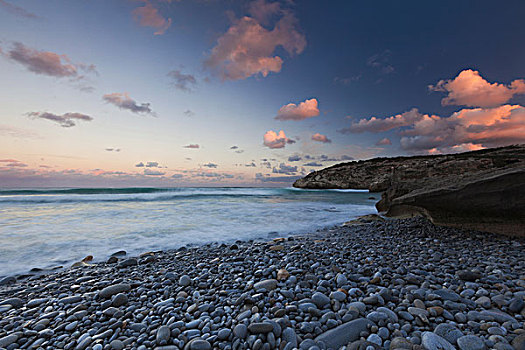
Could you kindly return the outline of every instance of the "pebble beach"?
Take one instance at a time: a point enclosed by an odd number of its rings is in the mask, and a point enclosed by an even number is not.
[[[94,264],[82,263],[78,266],[46,274],[19,278],[8,277],[0,281],[0,349],[74,349],[78,350],[127,349],[183,349],[196,350],[219,349],[287,350],[296,349],[404,349],[525,350],[525,240],[435,226],[421,218],[399,220],[382,220],[364,224],[331,227],[307,234],[261,241],[255,240],[182,247],[176,250],[148,252],[133,258],[119,251],[106,262]]]

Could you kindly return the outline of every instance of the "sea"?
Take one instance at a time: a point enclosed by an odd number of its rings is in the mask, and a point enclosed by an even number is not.
[[[67,267],[89,255],[93,256],[95,262],[104,261],[114,252],[124,250],[131,256],[150,251],[175,249],[182,246],[212,243],[229,243],[239,240],[268,240],[273,238],[306,233],[329,226],[338,225],[360,215],[376,213],[374,205],[379,195],[357,190],[307,190],[291,188],[60,188],[47,189],[0,189],[0,276],[23,274],[34,268],[49,269],[61,266]]]

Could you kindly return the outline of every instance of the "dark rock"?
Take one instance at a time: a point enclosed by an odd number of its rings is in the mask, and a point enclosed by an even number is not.
[[[121,284],[117,284],[106,287],[99,292],[100,299],[101,298],[106,299],[116,294],[129,291],[132,287],[128,284],[122,283]]]
[[[466,281],[470,281],[473,282],[482,277],[481,273],[480,273],[476,271],[465,270],[461,270],[457,272],[457,276],[462,280]]]
[[[525,350],[525,334],[519,334],[512,342],[512,346],[513,346],[515,350]]]
[[[463,350],[483,350],[485,349],[485,345],[482,339],[477,336],[473,335],[467,335],[461,337],[457,339],[457,343],[460,349]]]
[[[508,307],[511,312],[518,313],[524,308],[525,304],[522,297],[516,297],[511,300],[509,305]]]
[[[0,280],[0,286],[5,285],[11,284],[16,282],[16,278],[11,276],[8,276],[1,279]]]
[[[138,263],[137,259],[133,258],[132,258],[121,261],[117,266],[119,268],[124,268],[132,266],[134,266],[138,265]]]
[[[269,280],[265,280],[255,283],[252,287],[256,290],[261,289],[265,289],[269,291],[274,289],[276,288],[278,283],[277,280],[273,279],[267,279]]]
[[[24,301],[22,299],[14,297],[15,298],[11,298],[1,301],[0,302],[0,306],[3,305],[10,305],[14,308],[16,308],[16,309],[21,307],[24,305]]]
[[[248,330],[252,333],[255,334],[268,333],[272,331],[273,331],[273,325],[270,323],[260,322],[258,323],[253,323],[248,326]]]
[[[436,224],[518,236],[525,236],[525,157],[525,145],[510,146],[456,154],[407,157],[381,158],[343,163],[312,173],[294,183],[294,187],[325,189],[368,189],[372,191],[383,191],[382,198],[376,205],[377,210],[393,217],[421,215],[426,217]]]
[[[459,338],[463,336],[463,334],[459,329],[452,325],[444,323],[443,323],[441,324],[440,324],[435,328],[434,333],[438,335],[446,340],[450,343],[455,345],[458,339]]]
[[[372,322],[364,318],[360,318],[355,320],[345,323],[323,333],[316,337],[314,341],[318,342],[322,341],[329,348],[337,349],[351,342],[358,340],[361,332],[366,331],[369,325],[375,325]]]
[[[428,332],[423,332],[421,340],[422,340],[422,344],[424,349],[429,350],[455,350],[455,347],[446,340],[438,335],[434,333],[430,332],[426,331]]]

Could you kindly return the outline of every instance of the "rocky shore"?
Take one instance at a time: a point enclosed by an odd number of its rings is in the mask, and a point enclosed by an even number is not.
[[[377,210],[390,217],[407,217],[417,215],[425,216],[436,224],[503,234],[513,236],[525,236],[525,145],[510,146],[455,154],[371,159],[338,164],[312,173],[294,183],[294,187],[316,189],[368,189],[372,192],[382,192],[381,199],[376,205]]]
[[[181,248],[175,251],[146,253],[138,257],[127,257],[121,251],[105,263],[81,266],[49,274],[17,280],[4,279],[0,288],[0,349],[166,349],[204,350],[209,349],[297,349],[448,349],[474,350],[478,349],[525,350],[525,242],[521,239],[502,238],[494,235],[435,226],[422,218],[402,220],[381,220],[363,224],[329,228],[311,234],[274,240],[267,242],[252,241]]]

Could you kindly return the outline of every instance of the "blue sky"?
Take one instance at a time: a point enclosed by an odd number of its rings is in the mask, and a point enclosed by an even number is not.
[[[206,1],[198,0],[30,1],[0,0],[0,105],[0,187],[161,185],[168,186],[230,186],[234,185],[285,186],[309,172],[343,161],[383,156],[455,152],[525,142],[525,46],[521,44],[525,29],[522,19],[525,8],[523,1],[423,1],[327,1]]]

